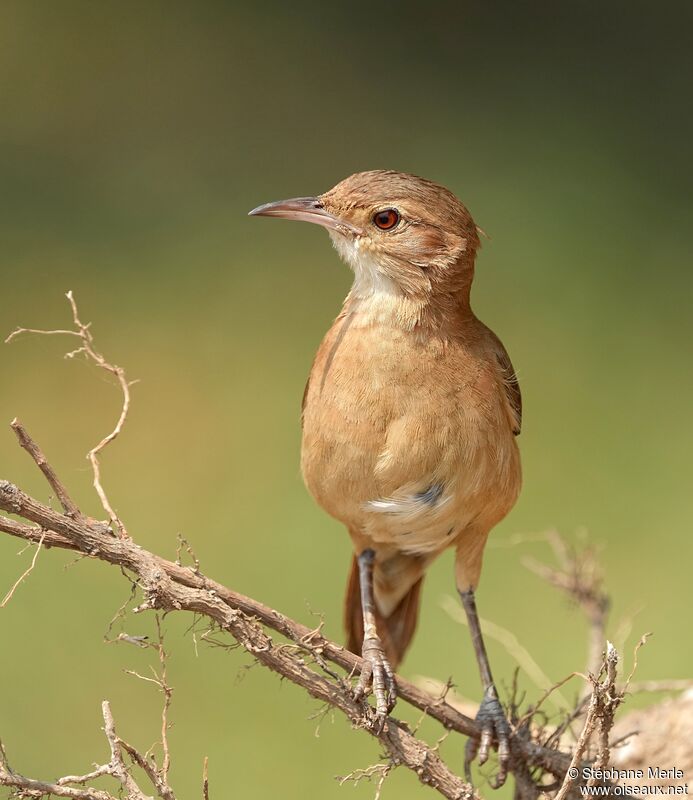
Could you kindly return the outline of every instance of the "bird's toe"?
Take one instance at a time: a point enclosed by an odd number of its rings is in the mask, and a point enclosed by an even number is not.
[[[471,763],[476,759],[480,766],[486,763],[493,747],[497,748],[498,756],[498,771],[492,786],[497,789],[504,784],[507,777],[510,758],[510,728],[504,711],[497,697],[495,690],[492,686],[486,693],[476,716],[476,721],[482,731],[479,740],[469,738],[465,750],[465,772],[467,779],[471,782]]]
[[[396,687],[394,673],[388,661],[381,643],[377,637],[364,639],[362,651],[363,663],[360,677],[354,692],[355,699],[362,699],[371,687],[376,702],[375,717],[373,724],[374,730],[378,733],[382,732],[387,716],[394,707],[396,700]]]

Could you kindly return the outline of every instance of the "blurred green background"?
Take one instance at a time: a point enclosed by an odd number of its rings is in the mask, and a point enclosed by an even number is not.
[[[104,352],[138,379],[126,431],[103,458],[104,479],[118,509],[139,543],[171,558],[180,532],[192,542],[206,572],[310,624],[322,612],[328,634],[341,637],[341,600],[349,559],[348,537],[306,495],[299,473],[299,403],[314,351],[349,288],[350,276],[319,229],[245,217],[260,202],[322,192],[353,171],[384,166],[419,173],[450,186],[491,236],[479,257],[474,309],[505,341],[519,373],[526,407],[522,440],[525,483],[520,502],[492,537],[479,596],[482,615],[513,631],[553,680],[584,666],[586,636],[581,615],[521,565],[522,556],[548,557],[542,542],[500,543],[555,527],[572,537],[583,527],[598,544],[614,601],[612,635],[623,617],[633,617],[626,659],[642,631],[656,632],[640,659],[639,678],[688,677],[693,650],[689,631],[692,498],[690,482],[691,333],[691,6],[687,3],[547,3],[314,4],[203,2],[4,2],[0,2],[0,289],[3,336],[17,326],[64,327],[70,320],[63,292],[72,289]],[[43,778],[81,771],[106,754],[98,703],[109,697],[122,735],[145,749],[158,738],[160,698],[152,686],[123,674],[123,668],[147,671],[151,653],[103,642],[104,630],[130,589],[117,570],[50,551],[0,615],[0,729],[15,769]],[[317,704],[235,652],[195,646],[185,618],[165,620],[171,654],[173,781],[181,797],[199,796],[202,758],[209,755],[212,797],[373,797],[373,785],[340,788],[334,778],[378,760],[376,743],[327,716],[315,738]],[[86,509],[99,514],[84,454],[111,427],[119,408],[118,390],[94,367],[61,358],[72,342],[28,336],[0,349],[0,473],[47,501],[47,488],[5,424],[18,414]],[[428,576],[420,630],[402,674],[454,677],[463,695],[478,698],[478,679],[467,635],[441,608],[441,597],[454,591],[449,553]],[[0,536],[0,595],[32,558],[16,540]],[[427,794],[410,774],[396,773],[382,796],[408,798]],[[515,663],[499,644],[489,642],[497,677],[507,685]],[[446,757],[461,769],[463,740],[453,736],[443,745]],[[153,633],[152,620],[140,615],[125,622],[129,634]],[[540,692],[523,676],[531,698]]]

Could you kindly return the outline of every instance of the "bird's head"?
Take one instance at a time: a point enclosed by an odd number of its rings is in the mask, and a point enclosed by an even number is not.
[[[448,189],[426,179],[393,171],[377,170],[354,174],[320,196],[298,198],[266,204],[254,209],[250,214],[313,222],[327,229],[339,254],[354,271],[355,279],[352,295],[358,297],[379,293],[400,296],[423,304],[452,298],[461,293],[467,297],[473,274],[474,257],[479,244],[477,229],[468,210]]]

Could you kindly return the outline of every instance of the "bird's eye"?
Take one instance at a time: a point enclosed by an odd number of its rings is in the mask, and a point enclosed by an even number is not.
[[[375,226],[381,230],[387,231],[396,227],[400,220],[400,214],[396,209],[390,208],[376,212],[373,217],[373,222]]]

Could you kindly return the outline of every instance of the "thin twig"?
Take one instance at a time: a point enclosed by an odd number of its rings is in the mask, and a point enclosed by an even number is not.
[[[156,615],[156,624],[158,636],[157,650],[161,669],[159,677],[160,689],[164,695],[164,699],[161,716],[161,741],[163,754],[163,758],[161,770],[161,776],[164,782],[166,782],[170,768],[170,751],[168,737],[169,722],[168,721],[168,713],[170,708],[173,691],[172,687],[167,683],[167,654],[164,648],[164,637],[161,626],[161,621],[159,615]]]
[[[40,539],[37,545],[32,559],[30,565],[15,582],[0,603],[0,608],[4,608],[10,601],[18,587],[33,570],[36,564],[38,556],[48,531],[43,531]]]
[[[550,696],[554,692],[575,677],[587,678],[584,674],[578,672],[574,672],[559,681],[555,683],[544,692],[540,697],[518,721],[517,726],[521,726],[527,723],[536,713],[542,705]]]
[[[637,669],[638,663],[638,657],[639,651],[646,643],[652,633],[649,632],[642,635],[634,649],[633,656],[633,666],[626,680],[623,691],[626,692],[629,688],[633,677]]]
[[[16,417],[10,424],[16,435],[21,447],[27,451],[46,478],[61,504],[66,514],[77,519],[83,516],[81,512],[58,477],[39,446],[32,438]]]
[[[562,785],[554,800],[566,800],[577,782],[582,783],[587,775],[587,783],[590,787],[596,783],[596,777],[592,770],[585,771],[581,764],[584,753],[596,728],[600,725],[600,747],[595,765],[601,769],[607,764],[609,752],[608,743],[608,732],[613,722],[613,714],[620,699],[615,686],[618,654],[612,644],[607,641],[607,649],[601,672],[605,673],[605,679],[600,684],[599,677],[591,679],[592,693],[584,725],[574,749],[573,755]]]
[[[51,335],[67,335],[80,336],[79,331],[69,330],[60,330],[62,329],[47,330],[19,327],[18,327],[5,338],[4,343],[9,344],[18,336],[26,333],[30,334]]]
[[[120,746],[130,757],[145,773],[155,787],[159,796],[164,800],[175,800],[175,795],[172,789],[162,777],[160,771],[152,759],[142,754],[130,744],[119,737],[118,742]]]
[[[120,740],[116,733],[114,720],[108,700],[101,703],[104,723],[104,732],[110,748],[110,758],[108,762],[97,766],[88,773],[69,775],[59,778],[54,783],[32,779],[19,774],[10,768],[4,749],[0,742],[0,784],[14,790],[17,797],[38,798],[53,796],[71,798],[75,800],[116,800],[115,796],[107,791],[84,785],[94,780],[107,776],[116,780],[120,785],[119,795],[123,796],[129,800],[152,800],[135,781],[123,759],[122,750],[126,751],[143,770],[152,781],[159,797],[163,800],[175,800],[175,796],[168,786],[160,781],[158,776],[135,749]],[[75,787],[69,784],[80,784]]]
[[[90,331],[90,323],[85,324],[81,322],[73,292],[69,291],[66,295],[72,309],[74,323],[78,330],[83,343],[82,350],[101,368],[109,372],[115,376],[120,386],[123,399],[121,411],[115,426],[99,443],[88,452],[87,457],[92,466],[93,474],[93,484],[102,504],[110,519],[117,527],[121,536],[127,536],[127,531],[124,524],[114,510],[102,485],[99,455],[103,449],[115,439],[121,432],[128,415],[130,404],[130,396],[129,383],[122,368],[107,361],[101,353],[95,349],[93,337]],[[75,351],[70,358],[79,351]]]
[[[70,775],[59,778],[56,782],[59,785],[65,785],[75,783],[84,784],[103,776],[110,774],[110,764],[104,764],[97,767],[92,771],[83,775]]]
[[[93,485],[110,522],[118,531],[121,537],[128,536],[125,525],[115,512],[101,481],[101,470],[99,455],[121,432],[128,415],[130,404],[130,384],[123,369],[107,360],[95,347],[93,337],[90,330],[90,323],[81,323],[76,302],[72,291],[68,291],[66,296],[71,308],[75,330],[43,330],[31,328],[18,328],[7,337],[5,342],[10,343],[15,337],[25,333],[45,335],[70,335],[78,337],[81,341],[81,347],[66,354],[66,358],[73,358],[77,355],[83,353],[99,367],[115,376],[120,387],[122,395],[122,404],[120,413],[114,428],[94,447],[87,454],[87,458],[91,465],[93,476]],[[50,477],[44,466],[37,462],[56,492],[67,513],[80,512],[75,507],[70,511],[65,507],[61,483],[60,490],[52,483],[53,472]],[[70,505],[69,496],[65,492],[65,497]]]
[[[376,791],[373,800],[380,800],[382,791],[383,783],[390,773],[392,769],[392,764],[377,764],[366,768],[353,771],[345,776],[336,778],[341,786],[351,781],[356,788],[362,780],[364,780],[375,783]]]
[[[120,742],[115,729],[115,725],[109,702],[103,700],[102,711],[104,722],[104,731],[111,750],[111,773],[121,784],[126,793],[128,800],[149,800],[136,783],[125,763],[121,751]]]

